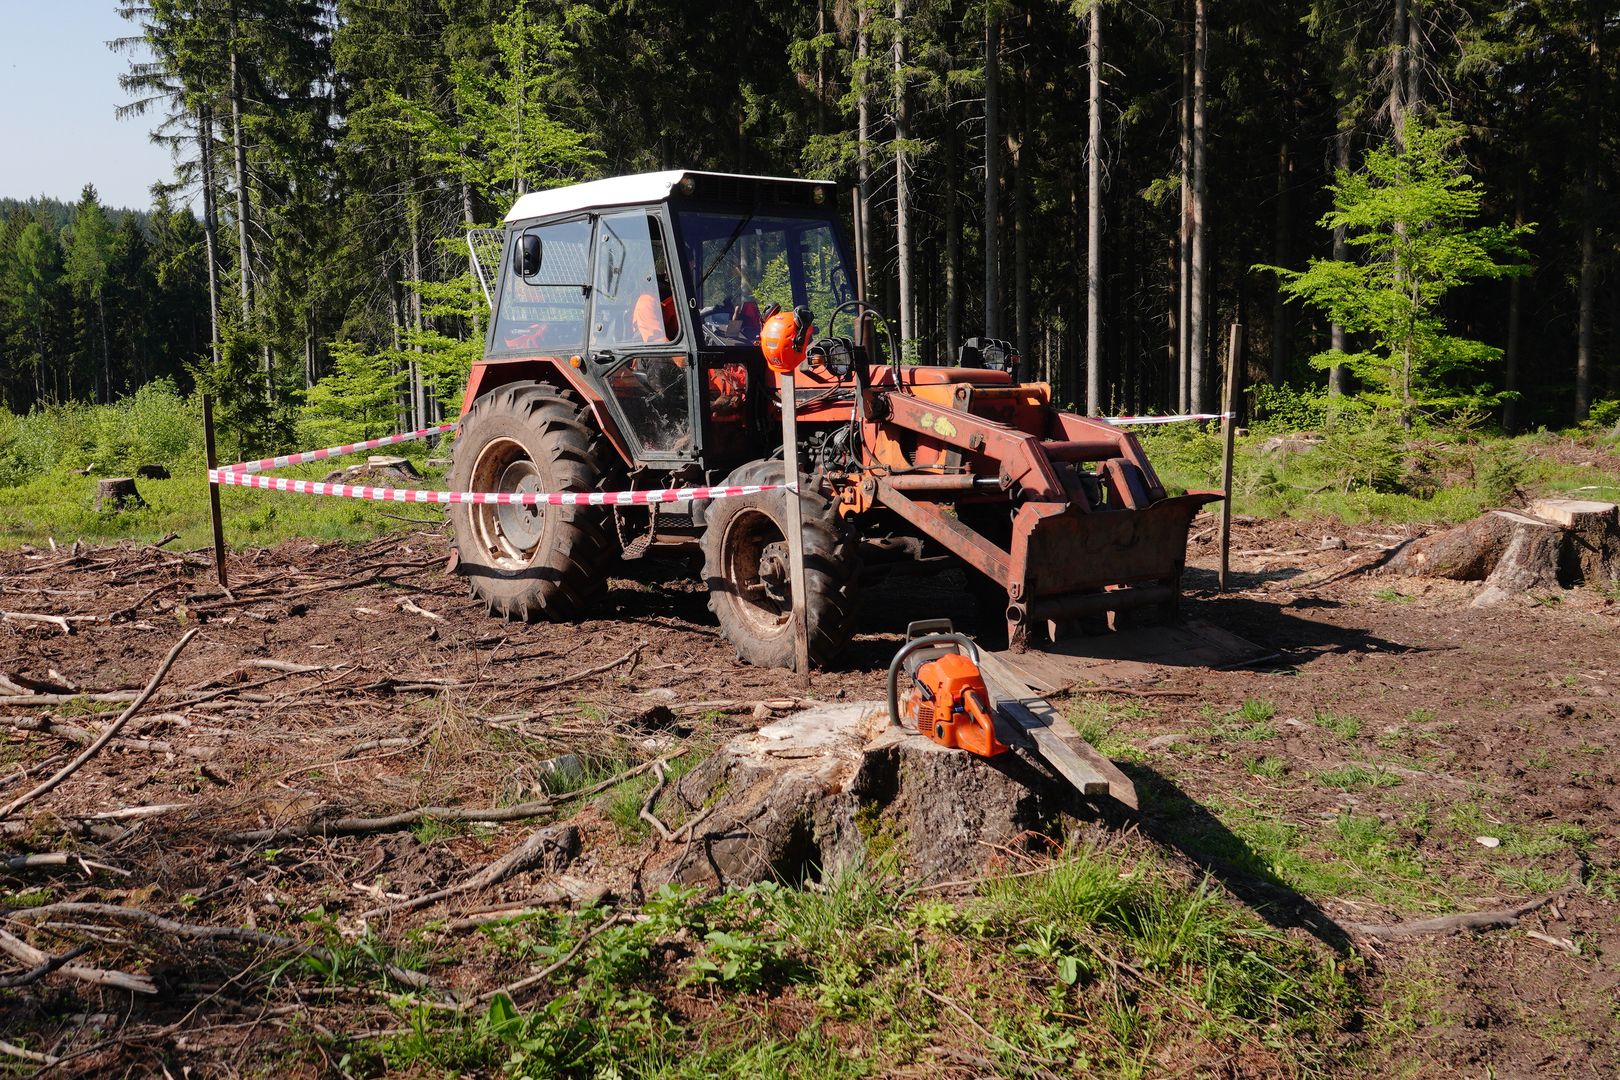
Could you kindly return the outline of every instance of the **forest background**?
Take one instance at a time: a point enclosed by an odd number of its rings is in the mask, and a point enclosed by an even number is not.
[[[866,192],[870,295],[894,315],[913,358],[952,357],[961,340],[982,333],[1014,339],[1030,373],[1087,411],[1140,412],[1213,408],[1228,322],[1242,321],[1252,405],[1294,426],[1321,426],[1344,414],[1334,402],[1378,401],[1378,388],[1334,360],[1375,346],[1374,335],[1290,299],[1289,279],[1259,265],[1302,271],[1314,260],[1385,257],[1356,245],[1355,218],[1322,227],[1335,197],[1379,159],[1406,153],[1406,128],[1449,124],[1441,168],[1474,184],[1467,216],[1514,237],[1513,271],[1458,282],[1426,306],[1467,355],[1438,374],[1426,420],[1521,429],[1611,418],[1620,389],[1620,275],[1616,275],[1615,10],[1597,0],[1329,0],[1284,4],[1166,0],[1096,3],[828,0],[800,4],[383,0],[158,0],[120,5],[131,39],[106,43],[132,55],[124,113],[173,149],[176,176],[143,211],[103,208],[91,183],[75,206],[44,199],[0,201],[0,401],[0,471],[14,481],[65,459],[61,433],[30,443],[19,415],[69,416],[76,403],[111,402],[147,386],[147,416],[172,396],[210,388],[220,400],[230,448],[257,453],[322,435],[351,436],[430,422],[455,406],[484,327],[483,300],[470,275],[465,228],[493,224],[525,189],[669,166],[839,178]]]

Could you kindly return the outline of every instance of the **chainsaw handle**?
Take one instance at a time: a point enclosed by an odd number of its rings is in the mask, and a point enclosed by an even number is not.
[[[898,677],[905,659],[920,648],[932,645],[955,644],[965,652],[976,666],[980,661],[979,651],[974,641],[962,634],[953,632],[928,635],[908,641],[896,653],[889,668],[887,680],[887,697],[890,725],[903,726],[900,719]]]

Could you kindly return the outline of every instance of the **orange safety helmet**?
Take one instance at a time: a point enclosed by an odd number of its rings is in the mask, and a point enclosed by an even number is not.
[[[795,369],[805,359],[805,347],[800,342],[800,326],[797,316],[793,312],[781,311],[766,320],[760,333],[759,342],[766,360],[771,369],[779,374],[785,374]]]

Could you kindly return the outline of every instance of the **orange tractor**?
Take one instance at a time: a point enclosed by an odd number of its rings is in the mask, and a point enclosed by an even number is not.
[[[953,365],[903,364],[886,323],[859,294],[831,183],[670,170],[524,194],[505,220],[499,265],[482,275],[493,309],[484,356],[472,369],[450,476],[457,491],[580,492],[782,483],[784,472],[779,393],[759,344],[768,318],[785,311],[806,357],[797,374],[798,458],[811,658],[827,665],[851,637],[862,581],[903,559],[965,566],[980,601],[1003,615],[1014,648],[1069,624],[1174,617],[1189,525],[1208,495],[1168,497],[1134,436],[1098,420],[1057,410],[1047,384],[1019,382],[1016,357],[1005,342],[973,338]],[[600,599],[617,564],[655,550],[700,548],[711,610],[742,658],[759,665],[792,666],[794,653],[783,492],[647,506],[453,505],[457,566],[491,613],[513,619],[576,619]]]

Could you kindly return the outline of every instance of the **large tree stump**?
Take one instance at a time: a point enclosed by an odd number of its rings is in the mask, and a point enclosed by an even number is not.
[[[1474,599],[1474,606],[1488,606],[1527,592],[1556,590],[1585,583],[1606,586],[1620,574],[1620,536],[1615,505],[1567,500],[1541,500],[1533,504],[1529,514],[1497,509],[1465,524],[1411,542],[1388,562],[1388,572],[1484,582],[1487,587]]]
[[[1604,587],[1620,579],[1620,511],[1614,503],[1567,499],[1540,499],[1530,503],[1529,512],[1537,517],[1554,522],[1564,528],[1568,533],[1561,572],[1571,580]]]
[[[97,511],[114,512],[126,509],[142,507],[146,505],[139,493],[132,477],[98,479],[97,492],[94,505]]]
[[[941,746],[915,732],[888,726],[882,704],[859,703],[814,707],[734,740],[667,792],[656,811],[666,819],[691,821],[690,840],[677,827],[676,840],[648,874],[650,882],[743,884],[766,879],[800,883],[893,857],[910,881],[927,882],[971,876],[1010,851],[1045,849],[1058,836],[1064,815],[1077,810],[1078,795],[1034,760],[1012,752],[987,760]]]

